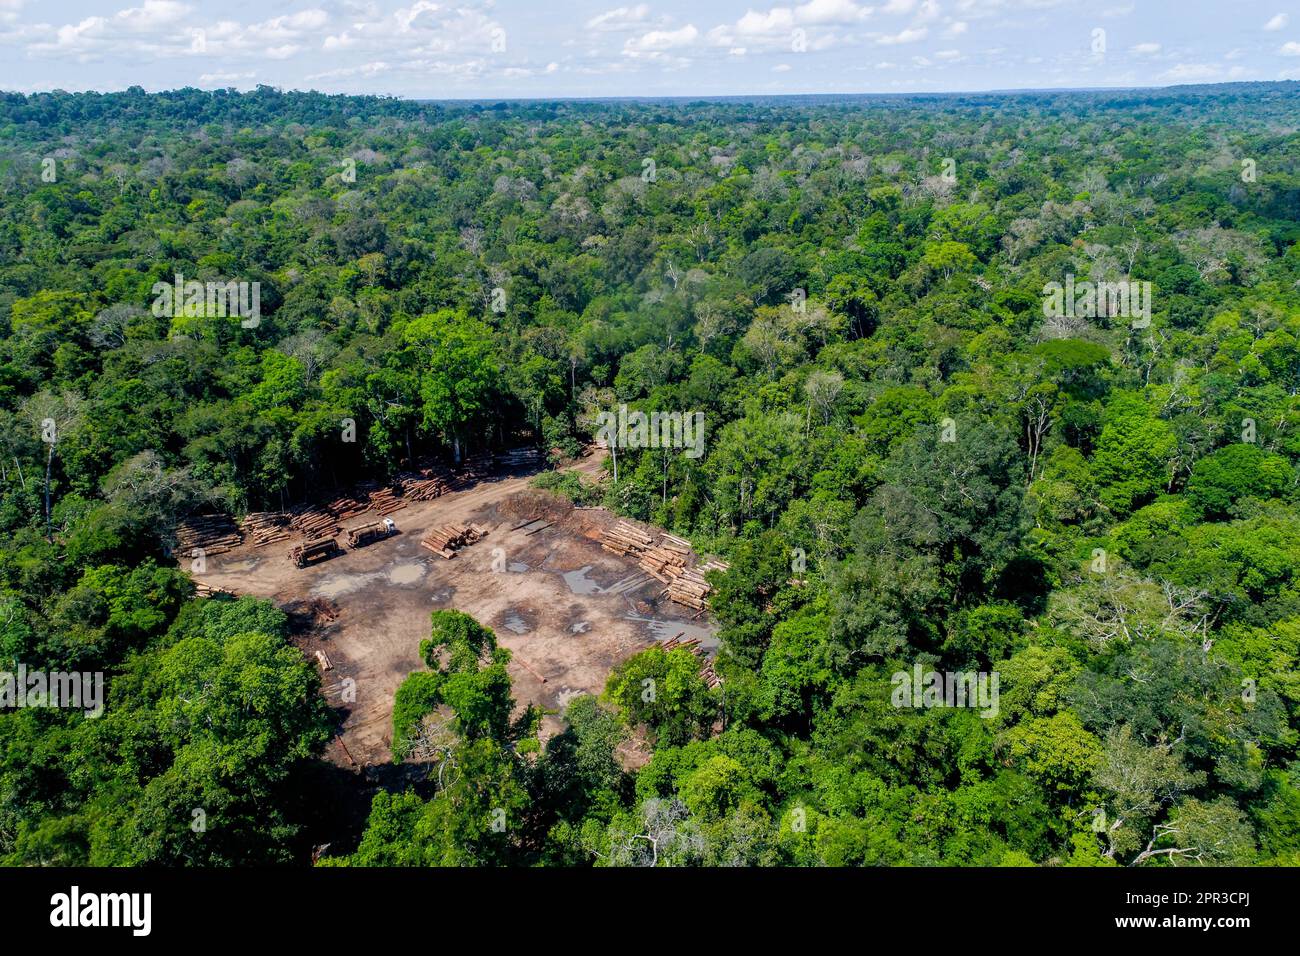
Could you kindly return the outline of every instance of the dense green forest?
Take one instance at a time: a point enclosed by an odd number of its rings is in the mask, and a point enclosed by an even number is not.
[[[0,859],[10,864],[310,864],[313,785],[333,726],[315,668],[290,641],[285,613],[257,599],[200,598],[171,554],[177,520],[196,511],[282,508],[426,456],[452,457],[529,440],[558,457],[575,453],[610,408],[703,414],[704,452],[619,448],[602,484],[551,471],[540,485],[663,527],[730,562],[715,578],[721,688],[707,688],[690,653],[651,648],[618,667],[604,695],[571,702],[564,733],[540,741],[536,710],[517,707],[493,632],[457,612],[434,613],[421,670],[401,687],[394,712],[395,758],[409,758],[407,732],[440,713],[438,759],[421,782],[382,789],[357,840],[325,853],[324,865],[1300,865],[1300,85],[1286,82],[1137,92],[708,101],[447,104],[274,91],[0,95],[0,667],[105,673],[103,715],[36,707],[0,710]],[[896,705],[894,676],[917,668],[998,676],[997,711]],[[155,284],[258,282],[261,315],[157,314]],[[1113,308],[1052,309],[1050,288],[1149,282],[1149,316]],[[654,747],[648,764],[626,770],[618,749],[633,734]]]

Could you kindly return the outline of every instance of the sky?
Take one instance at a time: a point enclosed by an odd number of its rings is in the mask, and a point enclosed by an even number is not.
[[[612,0],[299,0],[0,0],[0,88],[6,91],[160,89],[270,86],[335,93],[372,93],[424,99],[738,95],[788,93],[878,93],[1154,86],[1214,82],[1300,79],[1300,9],[1288,10],[1293,0],[815,0],[770,4],[761,0],[662,0],[640,3]]]

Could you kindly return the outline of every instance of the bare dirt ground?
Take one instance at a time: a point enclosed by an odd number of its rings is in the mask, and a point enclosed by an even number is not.
[[[390,761],[391,715],[395,690],[410,672],[424,667],[417,646],[429,634],[431,610],[450,607],[468,613],[496,632],[499,643],[512,651],[511,674],[516,699],[553,711],[543,720],[543,738],[562,729],[558,714],[575,695],[601,692],[612,668],[641,649],[683,632],[709,647],[714,643],[712,623],[658,596],[664,587],[627,559],[604,551],[597,542],[602,528],[616,519],[602,509],[578,509],[528,488],[528,477],[505,477],[410,506],[393,515],[401,534],[300,570],[286,557],[293,540],[255,549],[247,542],[236,550],[207,558],[207,571],[194,577],[205,584],[271,600],[291,614],[297,643],[311,659],[322,649],[333,667],[321,675],[325,696],[340,715],[341,730],[327,751],[331,761],[354,770]],[[489,536],[447,560],[428,551],[419,543],[428,527],[472,522],[489,528]],[[529,516],[543,514],[556,524],[531,536],[511,529]],[[344,523],[344,530],[376,519],[370,512]],[[355,703],[344,702],[349,678],[355,682]],[[326,607],[337,617],[331,623],[318,612]],[[590,458],[578,470],[594,471]]]

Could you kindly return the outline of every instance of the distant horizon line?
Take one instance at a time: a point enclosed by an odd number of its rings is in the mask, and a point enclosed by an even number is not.
[[[30,91],[0,89],[0,94],[26,97],[61,93],[73,95],[97,94],[106,96],[125,93],[137,88],[152,96],[194,90],[205,93],[234,92],[243,95],[255,93],[259,88],[270,88],[282,94],[315,94],[333,97],[363,98],[367,97],[416,103],[498,104],[517,103],[554,103],[575,102],[598,103],[686,101],[712,101],[813,98],[831,99],[1049,95],[1062,94],[1161,92],[1230,87],[1300,86],[1300,79],[1185,83],[1162,85],[1067,87],[1041,87],[899,91],[891,92],[840,91],[832,92],[675,93],[669,94],[577,95],[534,96],[507,95],[436,97],[374,92],[325,92],[317,89],[283,88],[270,83],[260,84],[252,88],[184,86],[147,91],[139,84],[108,90],[89,89],[69,90],[60,87]]]

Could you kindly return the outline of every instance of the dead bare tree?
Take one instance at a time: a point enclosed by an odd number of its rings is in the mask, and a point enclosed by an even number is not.
[[[46,466],[44,486],[44,511],[47,540],[52,540],[51,515],[51,488],[53,465],[59,444],[78,429],[84,417],[84,400],[74,392],[55,393],[45,390],[28,399],[22,408],[31,426],[47,446]]]

